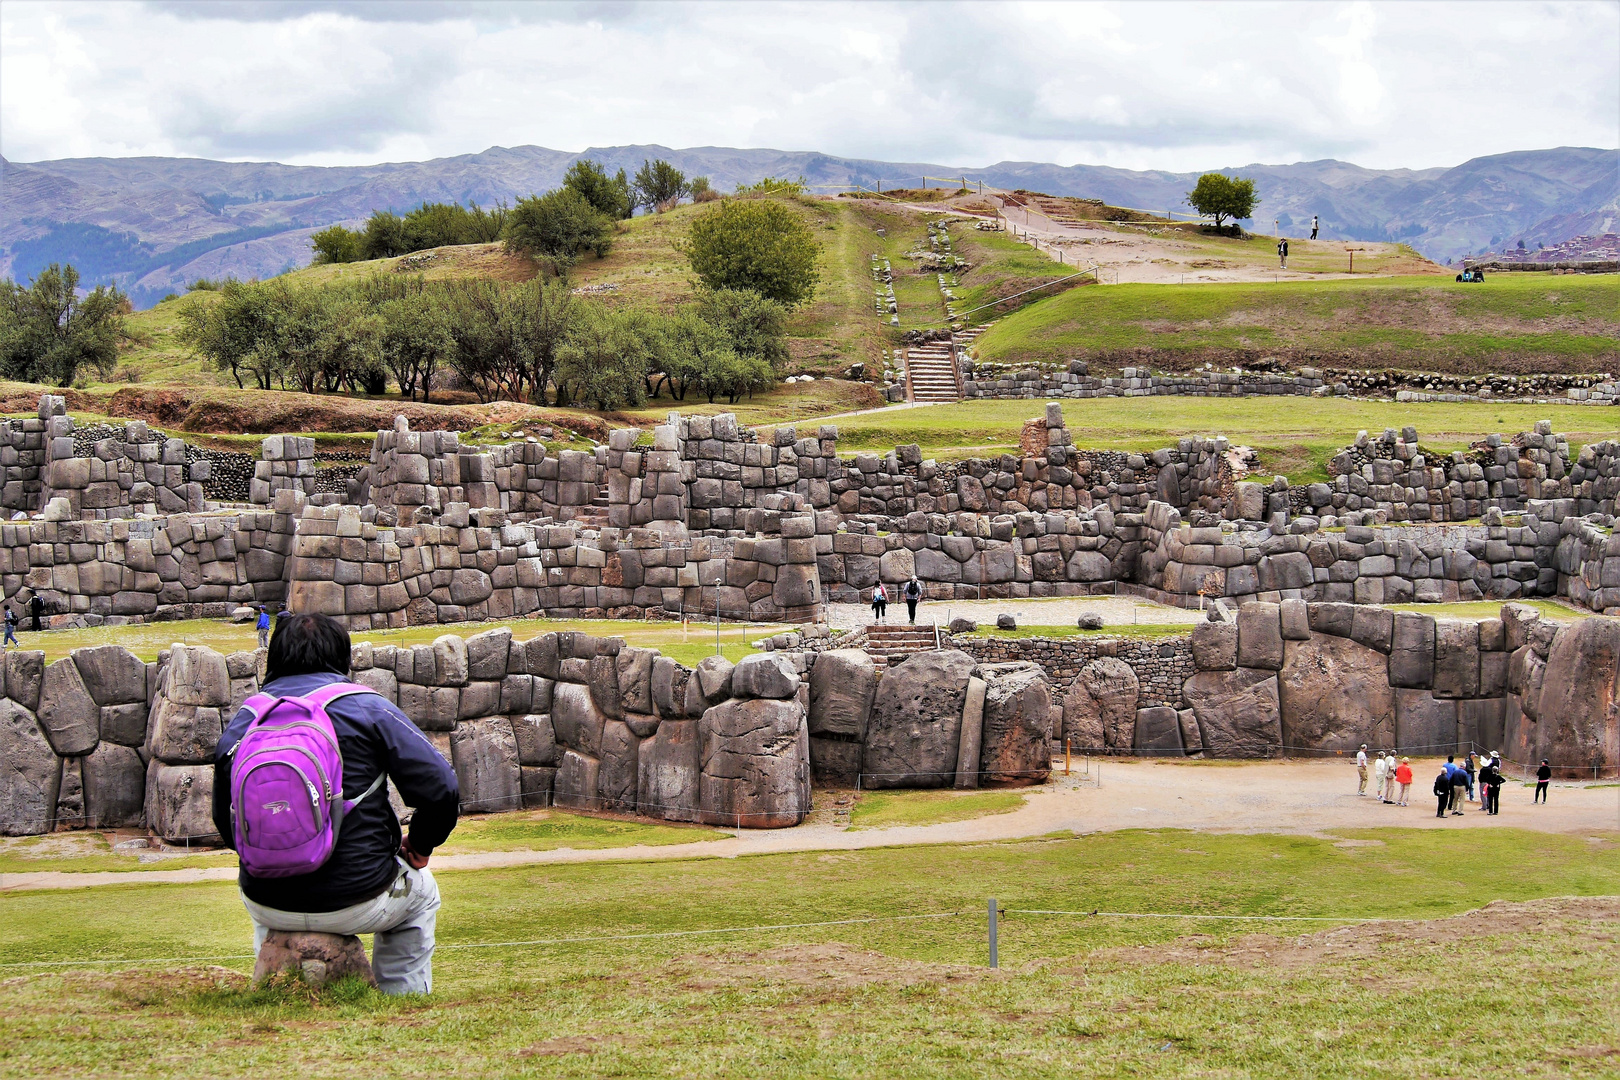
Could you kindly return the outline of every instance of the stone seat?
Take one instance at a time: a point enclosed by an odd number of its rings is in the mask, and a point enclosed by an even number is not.
[[[254,983],[262,983],[278,972],[291,972],[312,986],[322,987],[348,976],[359,976],[369,985],[376,987],[376,981],[362,944],[357,936],[313,932],[271,931],[259,951],[253,974]]]

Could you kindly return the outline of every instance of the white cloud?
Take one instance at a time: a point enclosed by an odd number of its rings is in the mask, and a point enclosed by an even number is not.
[[[1179,169],[1337,157],[1374,167],[1450,165],[1480,154],[1565,144],[1613,146],[1620,142],[1620,3],[1416,3],[750,4],[264,3],[42,3],[8,0],[0,8],[0,153],[19,162],[66,156],[157,154],[338,165],[444,156],[527,142],[568,150],[622,144],[765,146],[871,158],[971,166],[1012,159]]]

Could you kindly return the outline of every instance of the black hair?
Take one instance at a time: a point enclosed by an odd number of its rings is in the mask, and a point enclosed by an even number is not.
[[[283,677],[320,672],[348,675],[351,651],[350,635],[344,627],[329,615],[317,614],[284,615],[277,623],[269,644],[265,680],[267,684]]]
[[[1447,763],[1454,763],[1454,759],[1455,755],[1447,755]]]

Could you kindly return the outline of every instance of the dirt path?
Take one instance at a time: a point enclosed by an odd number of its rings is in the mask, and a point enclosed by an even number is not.
[[[1471,806],[1464,817],[1436,818],[1428,790],[1438,766],[1430,760],[1416,761],[1411,806],[1402,808],[1355,795],[1355,769],[1346,761],[1221,762],[1094,759],[1091,765],[1101,786],[1075,775],[1034,790],[1018,811],[954,823],[875,829],[851,829],[835,826],[820,812],[796,829],[744,832],[728,839],[657,847],[641,846],[589,850],[513,851],[444,855],[432,860],[435,870],[468,870],[542,864],[706,858],[918,844],[989,842],[1022,839],[1066,831],[1082,834],[1133,829],[1177,828],[1203,832],[1325,836],[1332,831],[1386,828],[1457,829],[1523,828],[1546,833],[1600,836],[1608,843],[1620,829],[1620,786],[1554,785],[1548,804],[1532,806],[1532,789],[1516,784],[1503,791],[1501,815],[1489,817]],[[70,873],[43,871],[0,875],[0,892],[121,885],[193,883],[235,880],[235,867],[118,872]]]

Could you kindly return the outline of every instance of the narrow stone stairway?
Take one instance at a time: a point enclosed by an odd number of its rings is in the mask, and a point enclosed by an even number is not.
[[[913,402],[952,402],[960,399],[956,368],[953,359],[953,345],[948,342],[933,342],[923,345],[913,346],[906,348],[906,364],[910,397]]]
[[[905,623],[903,602],[898,602],[901,622],[897,624],[873,624],[866,627],[863,649],[871,655],[879,669],[901,662],[908,656],[936,648],[936,633],[933,625],[910,626]],[[891,603],[891,612],[895,605]]]

